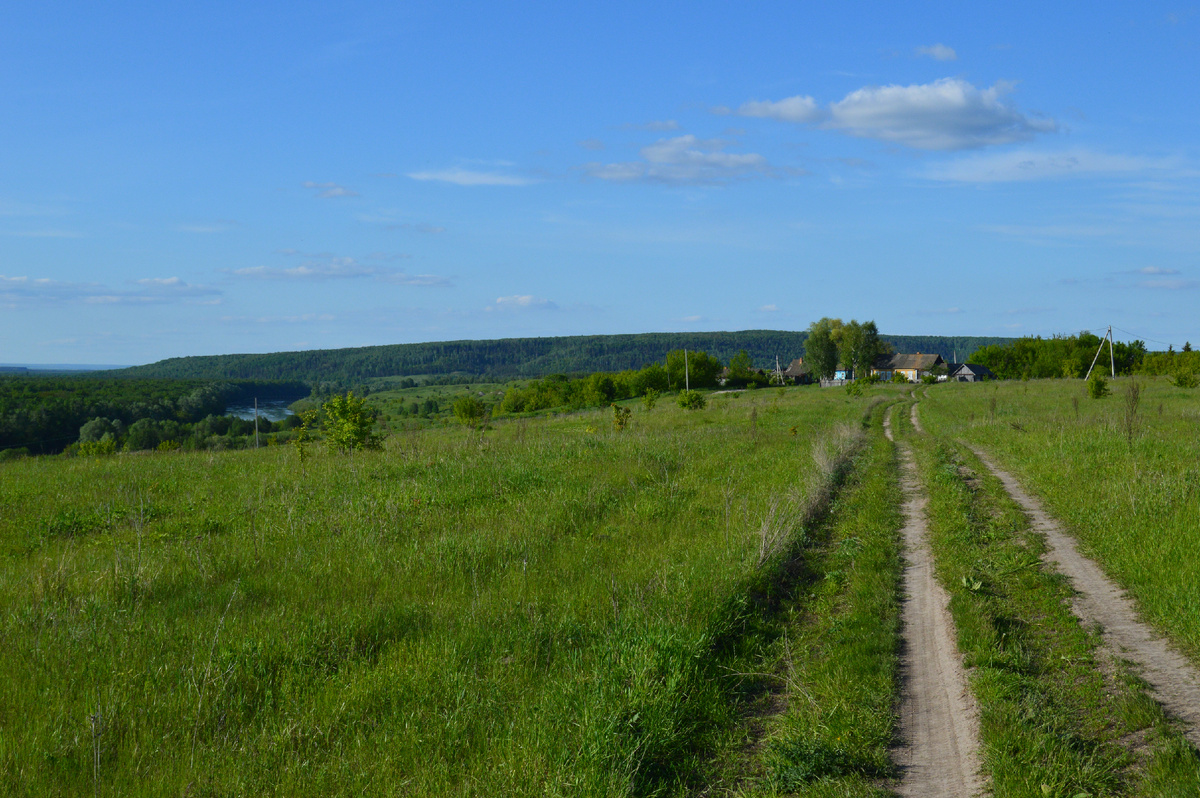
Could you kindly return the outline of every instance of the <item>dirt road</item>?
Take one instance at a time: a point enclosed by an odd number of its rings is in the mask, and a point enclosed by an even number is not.
[[[1073,611],[1086,624],[1099,624],[1105,643],[1115,655],[1133,662],[1143,678],[1153,687],[1155,697],[1169,714],[1183,723],[1186,736],[1193,745],[1200,746],[1200,673],[1187,659],[1173,649],[1147,625],[1138,620],[1134,605],[1094,562],[1079,552],[1074,541],[1045,511],[1038,500],[1025,491],[1013,476],[998,467],[982,450],[971,447],[986,467],[999,478],[1008,492],[1030,517],[1033,529],[1045,535],[1049,547],[1045,559],[1070,578],[1078,595],[1073,602]]]
[[[904,599],[902,609],[903,632],[900,667],[902,690],[900,714],[900,744],[892,754],[901,772],[900,795],[927,798],[968,798],[982,790],[978,757],[978,711],[968,689],[956,643],[956,637],[945,591],[935,578],[925,519],[926,497],[919,480],[911,451],[903,442],[899,447],[902,465],[901,484],[905,497],[905,524],[903,535],[907,564],[903,575]],[[893,441],[890,407],[884,419],[885,435]],[[911,417],[917,425],[916,404]]]

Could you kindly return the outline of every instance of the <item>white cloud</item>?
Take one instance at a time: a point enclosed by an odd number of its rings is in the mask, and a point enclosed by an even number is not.
[[[958,57],[954,49],[940,43],[929,46],[923,46],[915,48],[916,55],[927,56],[939,61],[955,61]]]
[[[1154,279],[1139,281],[1138,286],[1143,288],[1154,289],[1179,290],[1188,290],[1200,287],[1200,281],[1184,279]]]
[[[737,114],[741,116],[773,119],[797,123],[812,123],[820,120],[826,115],[812,97],[798,95],[774,102],[766,101],[748,101],[738,108]]]
[[[337,318],[331,314],[310,313],[290,316],[263,316],[259,317],[245,316],[223,316],[220,320],[227,323],[283,324],[290,324],[333,321]]]
[[[511,295],[498,297],[493,305],[489,306],[485,309],[489,311],[504,310],[516,310],[539,309],[552,310],[558,308],[557,304],[549,300],[531,295]]]
[[[83,237],[81,233],[75,231],[56,229],[40,229],[38,230],[12,231],[5,231],[0,234],[9,236],[33,238],[78,238]]]
[[[529,178],[493,172],[485,172],[460,168],[442,170],[408,173],[408,177],[415,180],[423,181],[446,182],[462,186],[523,186],[531,184],[536,181]]]
[[[306,188],[319,190],[317,196],[321,198],[357,197],[359,194],[340,185],[330,182],[319,182],[307,181],[302,184]]]
[[[450,280],[440,276],[427,274],[413,275],[385,267],[361,263],[353,257],[333,257],[319,261],[308,261],[296,267],[257,266],[231,270],[228,272],[237,277],[272,280],[303,280],[314,281],[370,278],[378,281],[396,285],[425,286],[442,286],[450,284]],[[384,253],[374,253],[368,257],[377,260],[391,260],[398,256],[391,256]]]
[[[730,142],[716,139],[702,140],[690,134],[658,141],[641,149],[642,161],[585,165],[588,172],[595,177],[615,182],[628,182],[640,180],[676,184],[717,184],[739,179],[770,175],[772,171],[764,156],[753,153],[738,154],[723,152]]]
[[[774,304],[768,304],[760,307],[758,311],[765,312],[775,312],[779,310],[778,306]]]
[[[593,138],[578,141],[579,146],[585,149],[593,151],[600,151],[605,149],[605,145],[603,141]]]
[[[400,230],[428,234],[438,234],[446,231],[446,227],[420,223],[397,223],[386,225],[386,229],[390,231],[395,231]]]
[[[8,302],[80,302],[91,304],[161,304],[179,301],[190,301],[194,304],[199,297],[218,297],[223,293],[218,289],[207,286],[189,284],[177,277],[163,278],[145,278],[133,281],[140,288],[130,291],[115,290],[104,284],[53,280],[45,278],[11,277],[0,275],[0,296]],[[212,304],[211,299],[204,304]]]
[[[626,130],[633,130],[653,132],[666,132],[678,130],[680,126],[676,120],[657,120],[638,124],[627,124],[620,126]]]
[[[955,182],[1012,182],[1092,176],[1131,176],[1156,171],[1172,169],[1178,166],[1176,161],[1110,154],[1081,149],[1045,152],[1022,150],[1004,153],[963,157],[933,167],[925,172],[924,176],[936,180]]]
[[[767,118],[812,125],[858,137],[875,139],[927,150],[962,150],[1029,140],[1041,133],[1057,130],[1054,120],[1032,118],[1016,110],[1001,99],[1012,89],[1009,84],[999,82],[986,89],[979,89],[961,79],[945,78],[927,84],[874,86],[862,87],[822,110],[813,98],[799,95],[774,102],[756,100],[745,103],[737,110],[740,115]],[[713,112],[724,113],[729,109],[717,108]]]
[[[1154,275],[1159,276],[1176,275],[1180,274],[1179,270],[1164,267],[1148,266],[1136,270],[1136,273],[1144,275]]]
[[[998,83],[987,89],[980,90],[960,79],[946,78],[927,84],[903,86],[895,85],[862,88],[831,105],[827,126],[850,135],[893,142],[920,149],[935,150],[961,150],[1029,140],[1037,134],[1056,130],[1056,124],[1051,120],[1031,119],[1000,100],[1011,88],[1008,84]]]

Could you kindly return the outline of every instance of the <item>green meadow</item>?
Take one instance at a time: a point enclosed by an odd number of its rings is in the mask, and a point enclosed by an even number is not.
[[[705,410],[685,412],[666,397],[651,411],[636,402],[630,426],[618,433],[611,409],[498,423],[486,431],[455,427],[393,433],[383,451],[342,456],[314,448],[303,464],[290,446],[231,452],[173,452],[86,458],[30,458],[4,464],[0,488],[0,779],[13,795],[641,795],[690,793],[745,758],[746,713],[769,689],[789,613],[796,616],[796,563],[827,539],[816,532],[862,446],[860,431],[881,408],[841,391],[793,388],[712,396]],[[875,772],[891,727],[887,717],[871,741]]]

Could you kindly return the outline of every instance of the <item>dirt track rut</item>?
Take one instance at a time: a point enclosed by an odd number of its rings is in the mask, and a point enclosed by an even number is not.
[[[1045,511],[1038,500],[1026,492],[1012,475],[998,467],[984,451],[970,447],[989,470],[999,478],[1010,495],[1029,515],[1034,530],[1045,535],[1048,545],[1046,561],[1070,578],[1078,595],[1073,602],[1073,611],[1086,624],[1099,624],[1105,643],[1116,655],[1133,662],[1142,676],[1154,689],[1154,696],[1171,716],[1183,723],[1186,737],[1194,745],[1200,747],[1200,671],[1137,618],[1134,605],[1094,562],[1079,552],[1074,541]]]
[[[900,664],[902,691],[900,713],[900,743],[892,754],[901,772],[900,795],[927,798],[968,798],[982,790],[978,757],[978,712],[968,688],[958,651],[946,592],[936,580],[925,520],[926,497],[919,480],[910,448],[901,443],[901,484],[905,497],[905,524],[903,535],[907,564],[903,575],[904,597],[902,608],[903,636]],[[884,420],[886,437],[893,441],[890,407]],[[915,427],[918,423],[914,404],[912,414]]]

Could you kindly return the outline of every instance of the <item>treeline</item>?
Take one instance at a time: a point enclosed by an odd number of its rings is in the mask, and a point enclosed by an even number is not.
[[[617,372],[598,372],[585,377],[573,379],[560,374],[533,381],[524,388],[509,388],[499,404],[501,413],[521,413],[562,407],[573,409],[608,405],[613,402],[644,396],[649,392],[663,392],[686,388],[714,388],[724,368],[720,360],[703,351],[686,352],[680,349],[668,353],[664,364],[654,363],[637,370],[630,369]],[[735,367],[731,369],[729,384],[744,385],[755,380],[750,370],[752,362],[746,352],[734,356]],[[738,362],[745,363],[744,377],[737,367]]]
[[[1085,376],[1100,347],[1102,338],[1086,331],[1075,335],[1046,338],[1026,337],[1004,344],[983,347],[970,358],[969,362],[987,366],[999,379],[1081,378]],[[1107,374],[1113,366],[1119,376],[1139,372],[1148,353],[1144,342],[1136,340],[1132,342],[1115,342],[1110,363],[1109,344],[1105,343],[1096,363]]]
[[[330,381],[351,385],[382,377],[468,375],[477,380],[500,381],[557,374],[615,373],[662,361],[667,352],[677,349],[701,350],[726,363],[744,349],[757,364],[773,366],[777,355],[784,364],[802,354],[807,332],[752,330],[735,332],[657,333],[529,338],[403,344],[345,349],[175,358],[111,373],[127,376],[217,380],[254,379],[302,380],[311,383]],[[939,353],[949,360],[956,350],[960,359],[981,346],[1009,342],[1011,338],[983,337],[907,336],[885,335],[880,337],[898,351]]]
[[[263,445],[273,445],[290,440],[290,432],[301,425],[301,419],[293,414],[276,422],[260,417],[257,422],[226,415],[210,415],[201,420],[193,423],[169,419],[142,418],[127,426],[119,420],[97,417],[80,427],[78,441],[64,449],[69,453],[84,455],[96,455],[153,450],[165,451],[177,449],[190,450],[228,450],[254,447],[256,439]]]
[[[229,405],[254,401],[293,400],[309,395],[309,386],[302,382],[245,380],[217,382],[197,379],[118,379],[89,376],[0,376],[0,450],[24,449],[33,454],[60,452],[78,439],[82,426],[99,417],[127,429],[143,419],[159,422],[196,423],[210,416],[221,416]]]

